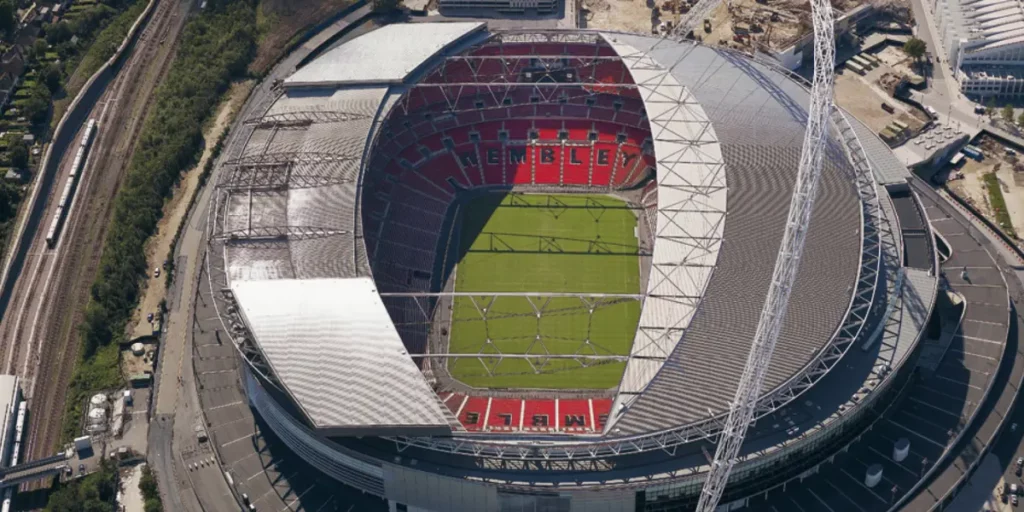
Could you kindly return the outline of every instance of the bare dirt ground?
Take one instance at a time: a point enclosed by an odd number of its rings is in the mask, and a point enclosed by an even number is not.
[[[256,57],[250,66],[250,71],[261,74],[268,70],[287,48],[292,39],[302,31],[319,22],[327,19],[352,4],[352,0],[260,0],[258,8],[258,23],[261,33]]]
[[[79,352],[78,326],[82,318],[112,210],[114,197],[138,138],[139,129],[148,111],[153,93],[169,66],[187,13],[192,3],[188,0],[162,0],[134,50],[91,114],[100,121],[100,130],[72,211],[62,236],[61,248],[56,251],[46,250],[44,232],[36,235],[22,274],[18,279],[12,297],[22,297],[29,305],[4,316],[2,326],[5,343],[0,357],[23,376],[33,418],[27,440],[26,455],[29,460],[52,454],[59,443],[67,389]],[[35,282],[40,274],[46,279]]]
[[[894,71],[901,74],[906,75],[916,74],[916,72],[912,67],[913,61],[898,47],[889,45],[884,48],[873,55]]]
[[[219,107],[212,123],[204,131],[206,146],[200,159],[196,166],[183,173],[171,198],[165,203],[162,217],[158,224],[157,233],[150,238],[146,245],[147,268],[154,269],[160,267],[171,257],[170,253],[175,236],[187,213],[193,197],[198,191],[201,173],[212,154],[214,144],[229,127],[236,113],[244,102],[255,82],[249,80],[234,84]],[[160,304],[166,297],[166,279],[162,274],[158,277],[152,277],[152,271],[149,278],[144,284],[140,302],[129,325],[134,325],[132,338],[148,335],[152,333],[152,325],[147,319],[147,313],[152,313],[158,317]]]
[[[145,464],[140,464],[131,468],[121,480],[122,494],[123,494],[122,503],[125,512],[144,512],[144,502],[141,491],[139,488],[139,484],[142,474],[142,470]]]
[[[583,0],[582,7],[585,11],[586,28],[598,29],[619,30],[649,34],[652,28],[652,16],[651,5],[648,5],[647,0]],[[663,1],[656,4],[664,5]]]
[[[1002,191],[1007,210],[1015,231],[1024,226],[1024,178],[1015,175],[1012,159],[1005,154],[1005,148],[992,140],[986,140],[978,145],[984,150],[985,158],[980,162],[967,157],[960,169],[964,179],[947,181],[947,186],[955,193],[979,209],[991,222],[998,224],[982,179],[984,175],[995,172]]]
[[[850,71],[844,71],[836,76],[835,87],[835,94],[836,102],[877,133],[894,121],[900,121],[908,125],[911,131],[915,132],[923,126],[924,122],[916,116],[911,108],[886,95],[884,91],[868,81],[880,73],[881,68],[877,68],[864,77]],[[895,113],[889,113],[882,109],[881,103],[885,103],[895,108]]]
[[[745,47],[747,43],[738,44],[734,40],[735,31],[733,27],[744,23],[751,25],[750,39],[774,49],[783,49],[788,47],[801,37],[811,31],[808,3],[794,0],[769,0],[765,3],[758,3],[754,0],[739,0],[729,3],[723,3],[716,8],[708,18],[711,22],[712,29],[711,33],[704,33],[703,20],[699,20],[694,33],[709,44],[720,44],[724,40],[728,44],[735,47]]]
[[[980,209],[991,222],[997,223],[994,213],[989,203],[988,194],[982,184],[982,176],[995,171],[1003,194],[1006,208],[1016,232],[1024,227],[1024,177],[1014,171],[1014,158],[1006,155],[1006,147],[993,139],[984,138],[976,144],[985,152],[985,158],[980,162],[967,157],[964,164],[960,169],[965,179],[946,182],[948,187]]]
[[[982,176],[992,171],[995,162],[987,161],[978,162],[972,159],[966,159],[960,170],[963,175],[963,179],[947,182],[948,188],[955,193],[969,202],[991,220],[995,220],[989,203],[987,194],[983,185]]]

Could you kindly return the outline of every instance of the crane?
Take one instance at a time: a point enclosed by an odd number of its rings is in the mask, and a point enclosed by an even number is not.
[[[821,174],[829,119],[833,106],[835,45],[834,40],[834,23],[831,5],[828,0],[811,0],[814,40],[814,72],[807,123],[796,182],[790,204],[785,230],[774,268],[771,282],[747,360],[720,437],[712,463],[698,502],[697,512],[713,512],[722,498],[731,470],[736,462],[747,430],[754,416],[756,403],[786,314],[790,293],[795,281]],[[716,4],[716,0],[701,0],[698,5],[705,2]]]

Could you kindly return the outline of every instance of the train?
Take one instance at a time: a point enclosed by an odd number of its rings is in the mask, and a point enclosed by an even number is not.
[[[98,129],[98,122],[94,119],[90,119],[87,123],[83,134],[76,148],[77,151],[55,212],[48,229],[46,240],[48,247],[54,248],[59,239],[63,225],[69,212],[77,187],[85,170],[85,166],[90,150]]]
[[[15,427],[15,437],[10,459],[10,461],[7,467],[16,466],[19,462],[21,445],[24,431],[25,431],[25,423],[27,411],[27,401],[22,400],[19,404],[17,417]],[[0,505],[0,512],[10,512],[13,495],[13,488],[8,488],[3,490],[3,499]]]

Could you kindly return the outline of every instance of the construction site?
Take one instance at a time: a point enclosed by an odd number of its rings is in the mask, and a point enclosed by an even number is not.
[[[720,4],[704,20],[697,20],[692,37],[707,44],[727,46],[748,53],[760,52],[777,59],[788,69],[798,69],[810,55],[804,51],[811,43],[812,24],[809,3],[796,0],[737,0]],[[663,34],[679,24],[696,4],[696,0],[582,0],[582,10],[587,28],[619,30]],[[886,27],[892,26],[904,27],[910,20],[909,4],[898,0],[868,2],[864,0],[836,0],[831,3],[836,11],[836,33],[840,46],[851,34],[851,28],[877,14],[871,28],[880,22]]]

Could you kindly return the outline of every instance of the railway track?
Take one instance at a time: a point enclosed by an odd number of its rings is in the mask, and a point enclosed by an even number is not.
[[[51,251],[45,243],[45,221],[33,236],[22,275],[17,276],[11,303],[0,323],[0,364],[5,372],[21,375],[31,415],[24,452],[26,461],[52,454],[59,440],[67,390],[79,351],[78,327],[83,317],[113,206],[113,198],[122,180],[157,85],[168,69],[191,4],[188,0],[160,0],[131,53],[87,117],[99,119],[100,128],[59,243]],[[75,153],[63,154],[55,183],[62,183]],[[44,219],[52,217],[60,187],[52,187]]]

